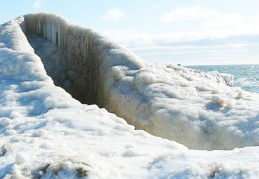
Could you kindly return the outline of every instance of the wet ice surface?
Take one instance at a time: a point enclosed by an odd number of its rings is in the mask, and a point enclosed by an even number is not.
[[[12,21],[0,26],[0,59],[1,63],[0,70],[0,102],[1,141],[0,174],[1,178],[8,178],[12,177],[21,178],[25,177],[48,178],[58,177],[63,178],[80,178],[84,177],[95,178],[182,178],[196,177],[207,178],[256,178],[259,174],[258,147],[248,147],[225,151],[221,150],[210,151],[200,150],[190,150],[178,143],[153,136],[141,130],[134,130],[133,126],[129,125],[122,119],[94,105],[83,105],[73,98],[61,88],[54,86],[51,78],[47,76],[40,58],[36,56],[16,22]],[[172,122],[167,120],[168,115],[173,115],[180,121],[174,121],[171,130],[176,134],[183,129],[191,135],[196,135],[192,130],[196,131],[207,130],[201,134],[202,140],[213,130],[213,134],[206,139],[223,140],[227,136],[234,143],[239,142],[235,135],[245,138],[248,143],[256,145],[258,110],[258,96],[247,93],[239,89],[232,89],[224,84],[212,82],[195,74],[184,68],[175,66],[164,67],[149,66],[135,71],[123,71],[123,67],[113,68],[116,79],[120,79],[115,84],[119,86],[133,84],[135,89],[139,90],[143,96],[157,96],[151,99],[150,107],[165,120],[159,125],[166,127]],[[207,108],[201,107],[203,116],[202,120],[196,120],[195,110],[203,105]],[[226,108],[230,99],[233,100],[232,108]],[[192,126],[188,126],[188,116],[193,120]],[[201,141],[195,145],[207,145],[205,141]],[[188,114],[180,118],[176,117],[183,114]],[[217,133],[219,128],[223,133]],[[205,128],[200,129],[201,123]],[[198,124],[190,129],[194,124]]]

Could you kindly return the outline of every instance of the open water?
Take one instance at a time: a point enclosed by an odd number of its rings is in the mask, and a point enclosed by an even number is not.
[[[234,86],[236,87],[240,87],[243,89],[247,91],[259,93],[259,64],[255,65],[218,65],[198,66],[189,66],[190,68],[197,69],[207,72],[212,71],[217,71],[221,73],[225,73],[232,74],[234,77],[235,78],[233,87]]]

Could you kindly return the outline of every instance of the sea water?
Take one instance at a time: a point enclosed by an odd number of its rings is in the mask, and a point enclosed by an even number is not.
[[[213,71],[217,71],[221,73],[225,73],[232,74],[234,77],[234,85],[232,86],[239,87],[247,91],[259,93],[259,64],[255,65],[218,65],[198,66],[189,66],[189,67],[197,70],[201,70],[206,72]]]

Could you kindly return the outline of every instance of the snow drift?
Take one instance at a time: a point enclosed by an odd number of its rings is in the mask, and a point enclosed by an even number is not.
[[[41,58],[48,73],[56,84],[62,87],[80,101],[87,104],[96,104],[123,118],[138,129],[143,129],[152,134],[173,140],[183,144],[189,148],[198,149],[232,149],[236,147],[259,145],[258,121],[259,117],[259,95],[249,93],[237,88],[232,88],[226,85],[231,78],[222,78],[214,74],[205,75],[186,68],[174,65],[158,66],[148,63],[126,49],[90,29],[72,25],[66,20],[57,15],[44,14],[29,14],[24,16],[24,20],[21,20],[20,25],[36,52]]]
[[[220,150],[212,151],[205,151],[189,150],[184,146],[175,142],[153,136],[141,130],[136,130],[122,119],[94,105],[85,105],[74,99],[63,89],[54,85],[52,79],[46,73],[45,68],[54,74],[55,70],[64,69],[59,75],[65,80],[71,80],[63,85],[73,90],[73,73],[66,70],[70,65],[65,63],[65,59],[53,58],[54,62],[47,61],[44,68],[42,62],[49,57],[41,59],[35,54],[22,29],[35,45],[46,45],[44,40],[37,38],[28,31],[29,19],[44,17],[48,19],[62,19],[53,15],[39,14],[21,17],[0,26],[0,147],[0,178],[168,178],[257,178],[259,174],[259,147],[249,147],[225,151]],[[258,127],[258,95],[249,93],[202,77],[188,69],[172,65],[167,67],[159,67],[140,61],[133,55],[129,55],[127,50],[106,41],[96,38],[100,44],[106,42],[105,53],[99,56],[100,64],[98,72],[100,83],[95,83],[96,87],[103,86],[103,95],[109,108],[116,109],[118,114],[128,115],[133,122],[143,128],[154,125],[151,132],[170,135],[181,142],[197,148],[223,147],[215,145],[225,143],[227,147],[250,145],[257,145]],[[50,47],[50,56],[68,55],[63,51]],[[76,70],[82,70],[83,66],[78,65],[74,72],[78,75]],[[42,55],[48,55],[40,46],[39,49]],[[52,76],[55,81],[59,81],[59,77]],[[234,145],[227,143],[232,138]]]

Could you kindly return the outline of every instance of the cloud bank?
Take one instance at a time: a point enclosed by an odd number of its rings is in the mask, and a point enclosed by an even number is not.
[[[43,0],[35,0],[33,4],[33,7],[37,9],[38,9],[42,7]]]
[[[108,10],[105,14],[100,17],[100,20],[104,21],[117,22],[123,19],[124,17],[124,13],[118,8],[113,8],[115,9]]]
[[[149,59],[154,62],[167,62],[173,59],[177,59],[177,63],[182,60],[188,60],[193,64],[192,59],[197,58],[196,64],[199,60],[203,61],[199,64],[207,64],[211,60],[218,63],[228,63],[232,64],[241,63],[258,63],[259,54],[254,47],[258,47],[259,31],[259,15],[248,17],[236,12],[228,13],[223,13],[211,8],[206,7],[202,5],[196,5],[196,6],[180,8],[175,9],[152,20],[153,23],[163,28],[159,32],[146,31],[142,31],[138,29],[131,29],[116,31],[105,31],[104,34],[115,39],[141,56],[141,57]],[[183,55],[184,52],[188,55]],[[250,59],[250,62],[245,61]],[[182,54],[180,56],[176,54]],[[156,6],[151,6],[155,8]],[[219,61],[220,59],[224,61]]]
[[[163,15],[160,19],[162,21],[171,22],[176,21],[189,20],[197,18],[209,18],[217,16],[220,13],[216,11],[216,10],[204,7],[200,5],[197,5],[192,7],[178,8],[167,13]]]

